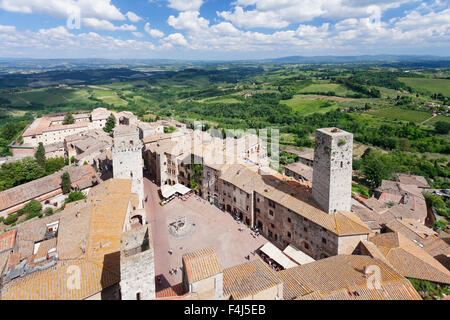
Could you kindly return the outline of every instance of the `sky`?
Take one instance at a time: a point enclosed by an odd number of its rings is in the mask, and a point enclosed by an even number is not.
[[[431,55],[450,56],[450,0],[275,0],[71,0],[0,0],[0,57],[29,58],[121,58],[217,60],[250,59],[272,58],[296,55],[301,56],[387,54]]]

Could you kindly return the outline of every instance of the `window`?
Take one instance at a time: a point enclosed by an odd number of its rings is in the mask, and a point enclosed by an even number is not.
[[[304,243],[304,247],[305,249],[309,249],[309,245],[305,242]]]
[[[290,224],[292,222],[291,219],[291,218],[289,218],[287,219]]]
[[[271,210],[269,210],[269,215],[273,217],[274,215],[273,211]]]
[[[291,234],[292,233],[288,232],[287,233],[288,238],[291,238]]]
[[[137,293],[136,294],[136,300],[141,300],[141,293],[139,292]]]
[[[271,224],[271,226],[274,230],[275,228],[274,224]]]
[[[269,200],[269,206],[273,208],[275,208],[275,203],[271,200]]]
[[[307,227],[304,227],[304,231],[307,232],[308,231]]]
[[[324,238],[322,238],[322,243],[326,244],[327,242],[328,241]]]
[[[236,202],[236,198],[234,197],[233,196],[233,201]]]

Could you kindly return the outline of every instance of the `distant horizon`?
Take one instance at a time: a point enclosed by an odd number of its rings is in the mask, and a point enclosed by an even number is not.
[[[68,60],[66,61],[75,60],[95,60],[118,61],[128,61],[132,60],[139,61],[151,60],[174,61],[199,62],[211,62],[218,61],[216,62],[241,61],[250,61],[279,60],[291,58],[303,58],[307,59],[322,58],[365,58],[363,57],[372,58],[381,58],[385,57],[387,58],[391,57],[396,58],[418,58],[443,59],[445,60],[450,59],[450,55],[420,54],[394,54],[387,53],[383,54],[371,54],[349,55],[335,55],[331,54],[325,55],[294,55],[276,56],[264,58],[241,58],[219,59],[198,58],[196,59],[168,58],[145,57],[135,58],[119,58],[97,57],[80,57],[76,58],[56,57],[51,58],[35,57],[0,57],[0,60],[21,60],[25,61],[30,60]],[[383,61],[382,59],[377,61]]]
[[[0,56],[13,58],[26,57],[42,59],[95,59],[163,59],[199,61],[263,60],[294,56],[313,57],[332,55],[337,56],[352,56],[389,54],[394,55],[432,55],[437,56],[450,51],[450,9],[447,1],[437,0],[412,1],[408,0],[378,0],[368,1],[346,0],[294,0],[286,1],[264,0],[144,0],[68,0],[46,1],[44,6],[42,0],[0,0]]]

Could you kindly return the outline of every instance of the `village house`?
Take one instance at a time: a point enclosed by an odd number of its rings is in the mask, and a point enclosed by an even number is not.
[[[91,166],[71,167],[67,166],[60,171],[48,176],[29,182],[7,190],[0,192],[0,216],[5,217],[18,211],[23,208],[26,204],[32,200],[40,201],[44,209],[48,207],[53,209],[57,209],[61,207],[66,197],[63,193],[61,187],[61,177],[64,172],[68,172],[71,178],[72,188],[79,190],[86,190],[99,182],[95,170]]]
[[[120,299],[120,289],[121,273],[131,289],[136,287],[139,281],[137,273],[127,276],[127,263],[121,264],[120,252],[125,250],[125,258],[141,257],[136,250],[127,255],[128,246],[134,248],[133,244],[126,245],[121,242],[122,234],[131,230],[131,218],[133,214],[133,197],[131,193],[131,180],[111,179],[95,187],[90,191],[87,199],[70,204],[60,213],[40,219],[36,218],[21,224],[15,229],[17,234],[9,253],[6,265],[1,276],[2,285],[1,300],[68,300],[87,299],[91,300],[110,299]],[[145,265],[138,264],[132,267],[146,267],[142,276],[154,279],[154,271],[151,265],[147,264],[147,252],[152,257],[152,250],[143,250]],[[139,285],[149,286],[148,292],[155,292],[151,281]],[[133,234],[125,234],[124,240],[133,238]],[[142,298],[153,298],[143,294]],[[14,237],[9,236],[10,244]],[[137,239],[143,238],[138,235]]]
[[[300,162],[296,162],[285,166],[284,169],[284,174],[289,177],[292,177],[297,180],[302,182],[311,181],[312,181],[313,177],[313,168]]]

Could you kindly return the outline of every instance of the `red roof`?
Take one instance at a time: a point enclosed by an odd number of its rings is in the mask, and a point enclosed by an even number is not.
[[[15,241],[17,230],[18,229],[15,229],[8,232],[4,233],[0,235],[0,252],[2,252],[14,248]]]

